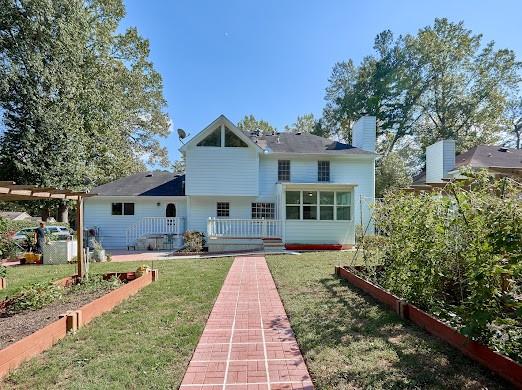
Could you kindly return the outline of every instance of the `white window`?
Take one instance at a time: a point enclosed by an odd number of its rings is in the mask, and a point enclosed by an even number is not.
[[[290,160],[278,160],[278,181],[290,181]]]
[[[236,135],[236,134],[226,127],[225,128],[225,147],[248,147],[248,145]]]
[[[330,180],[330,161],[318,161],[318,181],[321,182],[329,182]]]
[[[217,214],[216,212],[217,217],[229,217],[230,215],[230,206],[229,202],[217,202]]]
[[[251,218],[254,219],[274,219],[275,217],[275,204],[273,203],[252,203],[252,209]]]
[[[201,141],[196,145],[202,147],[249,147],[240,137],[227,127],[220,126],[215,129],[207,136]]]
[[[134,215],[135,213],[135,204],[133,203],[112,203],[112,215]]]
[[[351,192],[343,191],[286,191],[286,219],[291,220],[309,220],[340,221],[352,219]]]

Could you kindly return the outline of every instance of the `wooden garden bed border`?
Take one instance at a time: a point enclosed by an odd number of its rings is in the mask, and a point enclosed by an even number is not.
[[[158,270],[148,270],[145,274],[139,277],[135,277],[134,273],[116,273],[134,279],[120,287],[85,305],[76,310],[70,311],[61,315],[59,319],[47,325],[41,329],[26,337],[8,346],[0,351],[0,379],[18,367],[24,362],[48,349],[66,336],[69,331],[75,331],[88,323],[98,316],[113,309],[116,306],[129,297],[135,294],[144,287],[157,280],[158,276]],[[77,280],[77,276],[62,278],[54,283],[64,286],[69,286]]]
[[[335,266],[335,273],[336,275],[346,280],[351,284],[367,293],[379,301],[387,305],[399,315],[402,319],[407,319],[461,351],[465,355],[481,364],[502,377],[514,384],[516,388],[522,389],[522,366],[510,358],[498,353],[483,345],[470,339],[443,322],[415,306],[404,301],[376,285],[356,275],[345,267]]]

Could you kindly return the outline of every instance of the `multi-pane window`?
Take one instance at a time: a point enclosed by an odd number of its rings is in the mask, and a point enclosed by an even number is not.
[[[286,219],[290,219],[299,220],[301,219],[301,191],[286,191]]]
[[[112,215],[134,215],[135,213],[134,208],[135,204],[133,203],[112,203]]]
[[[229,202],[217,202],[217,214],[216,212],[217,217],[229,217],[230,215],[230,206]]]
[[[274,219],[275,217],[275,204],[273,203],[252,203],[252,213],[251,215],[252,219]]]
[[[278,181],[290,181],[290,160],[278,160]]]
[[[304,220],[317,219],[317,191],[303,191],[302,194],[303,212],[302,217]]]
[[[351,220],[351,193],[344,191],[286,191],[286,219],[293,220],[336,220]]]
[[[221,126],[217,128],[213,131],[213,132],[197,144],[197,146],[211,146],[220,147],[221,145]]]
[[[318,161],[318,181],[321,182],[329,182],[330,180],[330,161]]]

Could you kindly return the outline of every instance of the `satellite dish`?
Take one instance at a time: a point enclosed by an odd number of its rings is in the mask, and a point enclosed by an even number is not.
[[[178,128],[177,131],[179,139],[182,144],[184,144],[183,139],[184,139],[188,136],[184,130],[180,128]]]

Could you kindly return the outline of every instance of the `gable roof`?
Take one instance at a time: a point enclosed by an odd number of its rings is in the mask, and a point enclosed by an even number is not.
[[[234,133],[242,140],[249,145],[261,151],[261,148],[249,137],[246,134],[236,127],[236,125],[230,121],[227,117],[222,114],[204,129],[197,134],[179,149],[182,152],[192,145],[198,143],[217,128],[218,126],[223,125],[230,129]]]
[[[168,172],[145,172],[131,175],[97,187],[92,189],[91,193],[101,196],[185,196],[185,175]]]
[[[248,132],[244,132],[262,148],[266,150],[270,150],[275,153],[292,153],[309,154],[356,155],[376,155],[374,153],[343,143],[311,134],[307,133],[298,133],[286,132],[258,135]]]
[[[453,170],[467,166],[470,166],[475,169],[486,168],[503,168],[522,169],[522,150],[511,148],[506,148],[501,146],[489,145],[479,145],[467,151],[457,155],[455,159],[455,167]],[[419,174],[414,177],[412,184],[424,184],[426,181],[426,169],[424,168]]]

